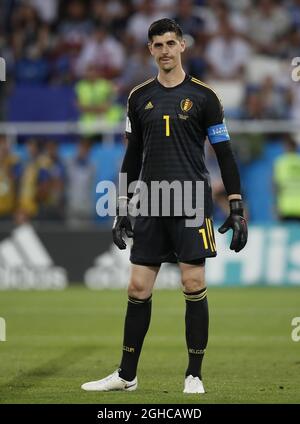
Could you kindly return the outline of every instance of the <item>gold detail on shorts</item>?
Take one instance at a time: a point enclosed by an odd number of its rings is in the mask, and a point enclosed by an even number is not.
[[[198,230],[200,234],[201,235],[202,235],[204,247],[206,249],[208,249],[207,237],[206,236],[205,228],[202,228]]]
[[[208,217],[206,220],[207,220],[207,227],[209,236],[211,241],[212,247],[212,251],[216,251],[216,247],[214,239],[212,226],[211,221]]]

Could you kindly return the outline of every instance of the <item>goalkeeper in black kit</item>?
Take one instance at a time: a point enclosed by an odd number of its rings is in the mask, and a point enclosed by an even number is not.
[[[83,384],[82,389],[89,391],[136,390],[138,385],[137,374],[138,362],[144,339],[150,324],[153,287],[161,265],[165,262],[175,262],[179,264],[186,307],[185,321],[188,361],[183,380],[183,393],[205,393],[201,371],[201,367],[208,339],[208,326],[209,322],[205,268],[206,258],[217,256],[212,216],[213,210],[210,181],[204,158],[204,144],[207,137],[215,150],[230,207],[230,214],[218,231],[222,234],[232,228],[231,249],[238,253],[247,243],[247,224],[243,216],[243,206],[238,168],[232,152],[229,135],[225,125],[222,105],[214,90],[200,80],[186,74],[182,67],[181,58],[185,45],[181,29],[176,22],[170,19],[161,19],[150,26],[148,33],[149,49],[158,66],[158,75],[134,88],[128,97],[128,113],[126,125],[127,148],[121,170],[127,177],[127,186],[136,181],[142,182],[149,189],[146,197],[149,204],[153,205],[151,186],[153,182],[177,183],[183,187],[189,182],[191,202],[195,205],[198,188],[197,183],[201,184],[202,201],[200,221],[192,226],[187,225],[187,216],[185,212],[175,213],[176,196],[170,196],[170,216],[163,215],[161,206],[157,208],[158,213],[136,216],[133,229],[129,215],[118,213],[113,224],[113,240],[120,249],[127,248],[123,236],[133,237],[130,259],[131,263],[131,274],[128,289],[128,303],[124,329],[123,352],[119,368],[108,377]],[[131,201],[128,193],[119,197],[119,207],[124,209],[124,203]]]

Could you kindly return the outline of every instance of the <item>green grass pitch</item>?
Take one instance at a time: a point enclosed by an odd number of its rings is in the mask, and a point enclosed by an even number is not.
[[[7,342],[0,342],[0,403],[91,403],[98,404],[121,403],[283,403],[300,403],[300,343],[291,340],[292,318],[300,315],[300,288],[268,288],[264,287],[238,288],[210,288],[208,297],[210,308],[210,338],[203,366],[203,378],[207,393],[203,395],[186,395],[182,394],[184,373],[186,365],[186,351],[184,333],[184,300],[180,291],[154,291],[152,320],[141,357],[139,369],[139,389],[134,392],[86,393],[79,388],[83,382],[104,377],[116,369],[120,359],[124,316],[127,299],[126,291],[91,291],[82,287],[74,287],[61,292],[24,292],[18,291],[0,292],[0,316],[5,318],[7,327]]]

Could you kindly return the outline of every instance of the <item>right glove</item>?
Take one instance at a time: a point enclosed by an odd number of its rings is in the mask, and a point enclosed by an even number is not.
[[[114,220],[114,221],[112,229],[113,241],[116,246],[120,249],[122,250],[126,249],[126,244],[123,238],[125,235],[130,238],[134,237],[133,236],[133,232],[132,227],[130,220],[128,216],[119,216],[119,208],[117,208],[117,214]]]

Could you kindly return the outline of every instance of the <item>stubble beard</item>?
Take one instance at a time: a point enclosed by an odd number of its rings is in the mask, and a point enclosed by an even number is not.
[[[167,74],[174,70],[176,67],[177,66],[176,63],[175,64],[167,65],[169,64],[164,65],[164,63],[160,68],[161,71],[166,73]]]

